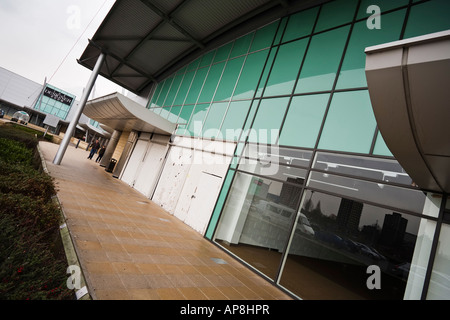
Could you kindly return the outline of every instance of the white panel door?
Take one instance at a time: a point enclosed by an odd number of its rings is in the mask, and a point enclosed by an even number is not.
[[[193,155],[194,159],[194,163],[192,164],[186,179],[176,207],[174,213],[176,217],[183,221],[197,231],[203,234],[206,228],[212,213],[217,198],[219,194],[222,181],[228,167],[229,158],[196,150]]]
[[[185,180],[189,172],[191,165],[193,151],[190,149],[172,146],[168,154],[165,165],[154,194],[152,200],[173,215],[184,184]]]
[[[168,146],[150,142],[150,146],[148,149],[137,176],[134,184],[134,188],[143,194],[147,197],[151,196],[155,187],[158,178],[167,152]]]
[[[147,140],[137,140],[136,144],[132,153],[129,159],[125,169],[122,175],[121,180],[125,182],[129,185],[133,187],[137,173],[139,169],[145,154],[147,150],[149,141]]]
[[[222,178],[218,176],[203,172],[202,173],[199,182],[192,195],[192,199],[184,222],[203,235],[204,235],[216,202],[221,186]]]
[[[203,169],[203,165],[198,163],[193,163],[190,167],[190,169],[183,184],[183,187],[178,200],[176,207],[174,211],[174,215],[180,220],[185,221],[191,202],[193,198],[193,193],[197,187],[200,178],[202,174]],[[193,153],[193,159],[199,159],[197,157],[202,156],[202,152],[195,150]]]

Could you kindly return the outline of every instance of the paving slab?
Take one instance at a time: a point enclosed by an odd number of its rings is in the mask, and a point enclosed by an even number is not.
[[[255,273],[240,262],[206,239],[196,231],[120,180],[115,178],[96,162],[87,158],[88,152],[84,149],[69,145],[60,166],[52,163],[59,146],[48,142],[40,142],[39,147],[44,158],[48,172],[54,178],[57,189],[57,193],[71,238],[92,299],[107,300],[292,300],[290,296]]]

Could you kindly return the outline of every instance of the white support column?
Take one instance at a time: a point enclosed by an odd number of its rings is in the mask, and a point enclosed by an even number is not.
[[[98,58],[86,87],[81,98],[79,108],[73,119],[71,121],[53,161],[53,164],[60,165],[61,162],[71,138],[75,131],[76,125],[77,125],[85,106],[88,98],[93,87],[96,79],[99,73],[101,67],[105,59],[105,54],[101,53]]]

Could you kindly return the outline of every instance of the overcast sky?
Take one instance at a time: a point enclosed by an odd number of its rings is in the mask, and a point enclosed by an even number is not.
[[[91,73],[88,69],[78,64],[77,60],[82,54],[88,43],[88,39],[92,38],[96,31],[116,0],[0,0],[0,66],[38,83],[43,83],[46,76],[49,83],[73,94],[80,100],[83,89],[86,85]],[[122,88],[100,76],[98,76],[95,91],[95,98],[117,91],[122,93]]]

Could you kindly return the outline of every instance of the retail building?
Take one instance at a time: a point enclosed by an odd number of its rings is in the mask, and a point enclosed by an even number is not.
[[[39,84],[23,76],[1,67],[0,68],[0,108],[5,112],[4,119],[11,119],[16,112],[26,112],[29,117],[28,123],[43,128],[48,129],[47,133],[52,133],[56,135],[64,135],[68,125],[73,117],[74,112],[78,107],[79,101],[76,100],[76,96],[52,85],[48,83]],[[96,136],[108,139],[111,135],[99,127],[99,123],[83,115],[79,122],[75,136],[82,138],[84,135],[86,142]]]
[[[450,118],[448,90],[450,70],[450,2],[446,0],[398,0],[270,1],[131,0],[116,2],[78,61],[91,70],[100,61],[100,74],[146,99],[141,105],[117,93],[89,101],[84,111],[87,116],[114,129],[104,165],[113,158],[118,162],[112,174],[139,191],[273,283],[301,299],[450,299],[450,204],[447,199],[450,188],[450,136],[446,126]]]

